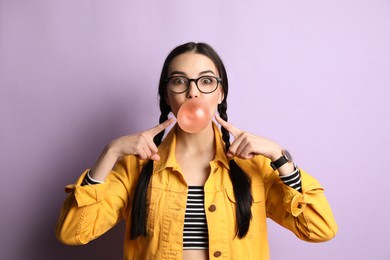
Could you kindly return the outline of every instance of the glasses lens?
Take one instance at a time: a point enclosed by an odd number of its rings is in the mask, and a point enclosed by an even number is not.
[[[176,93],[181,93],[186,91],[187,90],[188,80],[184,77],[173,77],[169,79],[168,85],[171,91],[175,92]]]
[[[217,79],[211,76],[205,76],[200,78],[199,77],[197,84],[200,91],[206,93],[214,92],[218,85],[218,83]]]

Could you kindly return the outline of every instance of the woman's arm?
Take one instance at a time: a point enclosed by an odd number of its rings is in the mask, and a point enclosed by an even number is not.
[[[95,164],[91,169],[90,176],[94,179],[101,181],[104,181],[117,160],[122,157],[128,155],[134,155],[144,160],[149,159],[158,161],[160,159],[158,153],[158,149],[153,140],[154,136],[161,132],[174,122],[174,118],[171,118],[166,121],[150,129],[143,132],[137,134],[124,136],[117,139],[113,141],[105,148]]]
[[[87,243],[101,235],[123,218],[128,209],[127,203],[132,191],[133,181],[132,175],[137,174],[140,167],[138,159],[146,159],[159,160],[158,150],[153,141],[153,137],[171,124],[174,119],[169,119],[153,128],[138,134],[125,136],[113,141],[106,147],[97,161],[90,171],[86,171],[78,180],[75,184],[66,186],[66,192],[69,194],[63,205],[58,223],[56,227],[56,235],[59,240],[66,244],[78,245]],[[87,173],[89,178],[86,178]]]
[[[234,140],[230,146],[226,156],[231,157],[235,156],[242,159],[252,159],[257,155],[261,155],[268,158],[272,161],[278,160],[282,155],[282,148],[276,143],[263,137],[257,136],[241,130],[237,128],[231,124],[222,119],[220,116],[216,115],[216,119],[218,123],[219,123],[234,136]],[[279,176],[285,176],[290,174],[295,171],[295,165],[291,162],[287,162],[278,168]]]
[[[290,230],[298,237],[303,240],[313,242],[322,242],[332,239],[336,234],[338,230],[332,211],[324,193],[324,189],[317,180],[300,168],[302,193],[282,183],[278,175],[269,168],[268,173],[264,178],[266,191],[266,204],[267,216],[286,228]]]
[[[135,174],[137,161],[135,156],[123,158],[116,163],[114,169],[110,171],[105,183],[90,185],[81,185],[88,171],[84,172],[80,177],[75,184],[67,186],[65,189],[68,195],[62,207],[59,219],[56,228],[56,236],[63,243],[71,245],[80,245],[85,244],[98,237],[111,228],[121,219],[125,216],[127,209],[127,204],[132,188],[132,179],[130,173]]]
[[[263,176],[263,180],[265,187],[266,205],[267,215],[278,223],[292,231],[300,238],[304,240],[316,242],[325,241],[334,237],[337,232],[337,225],[334,219],[332,212],[323,192],[324,190],[318,181],[299,168],[300,187],[290,187],[288,176],[294,173],[295,167],[292,162],[286,163],[275,171],[271,166],[271,161],[274,162],[282,156],[282,148],[277,144],[269,140],[243,131],[226,122],[217,115],[216,120],[236,138],[231,145],[227,154],[230,157],[237,157],[244,162],[240,165],[244,171],[251,172],[260,171]],[[255,164],[247,164],[243,161],[254,158]]]

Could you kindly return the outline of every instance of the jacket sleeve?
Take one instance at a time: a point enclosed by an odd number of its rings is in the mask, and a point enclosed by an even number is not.
[[[317,180],[301,169],[300,170],[301,175],[302,193],[284,184],[280,179],[278,173],[269,167],[265,171],[269,173],[264,176],[266,199],[266,206],[267,216],[286,228],[290,230],[298,237],[303,240],[313,242],[323,242],[331,239],[336,235],[338,228],[328,202],[324,194],[324,189]]]
[[[62,207],[59,219],[56,226],[56,236],[58,240],[65,244],[72,245],[82,245],[102,235],[124,217],[130,194],[131,183],[132,179],[129,174],[131,162],[126,158],[118,161],[103,184],[87,185],[81,186],[87,171],[82,174],[75,184],[66,186],[65,190],[68,195]]]

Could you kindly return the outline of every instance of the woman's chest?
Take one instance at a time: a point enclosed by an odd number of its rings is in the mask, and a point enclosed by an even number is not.
[[[203,186],[205,183],[210,173],[210,158],[207,156],[203,156],[201,154],[189,157],[187,156],[178,156],[177,161],[179,165],[184,179],[188,186]]]

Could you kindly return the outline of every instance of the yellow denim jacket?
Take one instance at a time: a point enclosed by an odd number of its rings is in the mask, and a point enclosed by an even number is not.
[[[106,232],[120,220],[125,219],[127,223],[124,245],[124,259],[182,259],[183,230],[188,188],[175,157],[176,137],[174,127],[159,147],[160,161],[154,163],[154,168],[147,198],[148,209],[147,228],[148,236],[130,240],[130,229],[131,203],[137,177],[146,161],[140,160],[133,156],[127,156],[117,162],[104,184],[81,186],[86,172],[79,178],[75,185],[67,185],[66,190],[69,194],[63,206],[56,229],[57,238],[65,244],[74,245],[85,244]],[[277,172],[271,168],[269,159],[259,155],[250,160],[235,159],[239,166],[252,178],[252,193],[254,200],[252,206],[252,218],[248,234],[244,239],[235,238],[235,199],[229,175],[229,163],[224,150],[224,146],[219,129],[214,125],[216,148],[216,155],[214,160],[210,162],[210,174],[204,186],[205,198],[204,202],[209,232],[209,259],[270,259],[269,253],[266,223],[266,216],[290,230],[301,239],[314,242],[326,241],[334,237],[337,231],[337,226],[320,184],[316,180],[301,169],[302,193],[297,191],[282,183]]]

